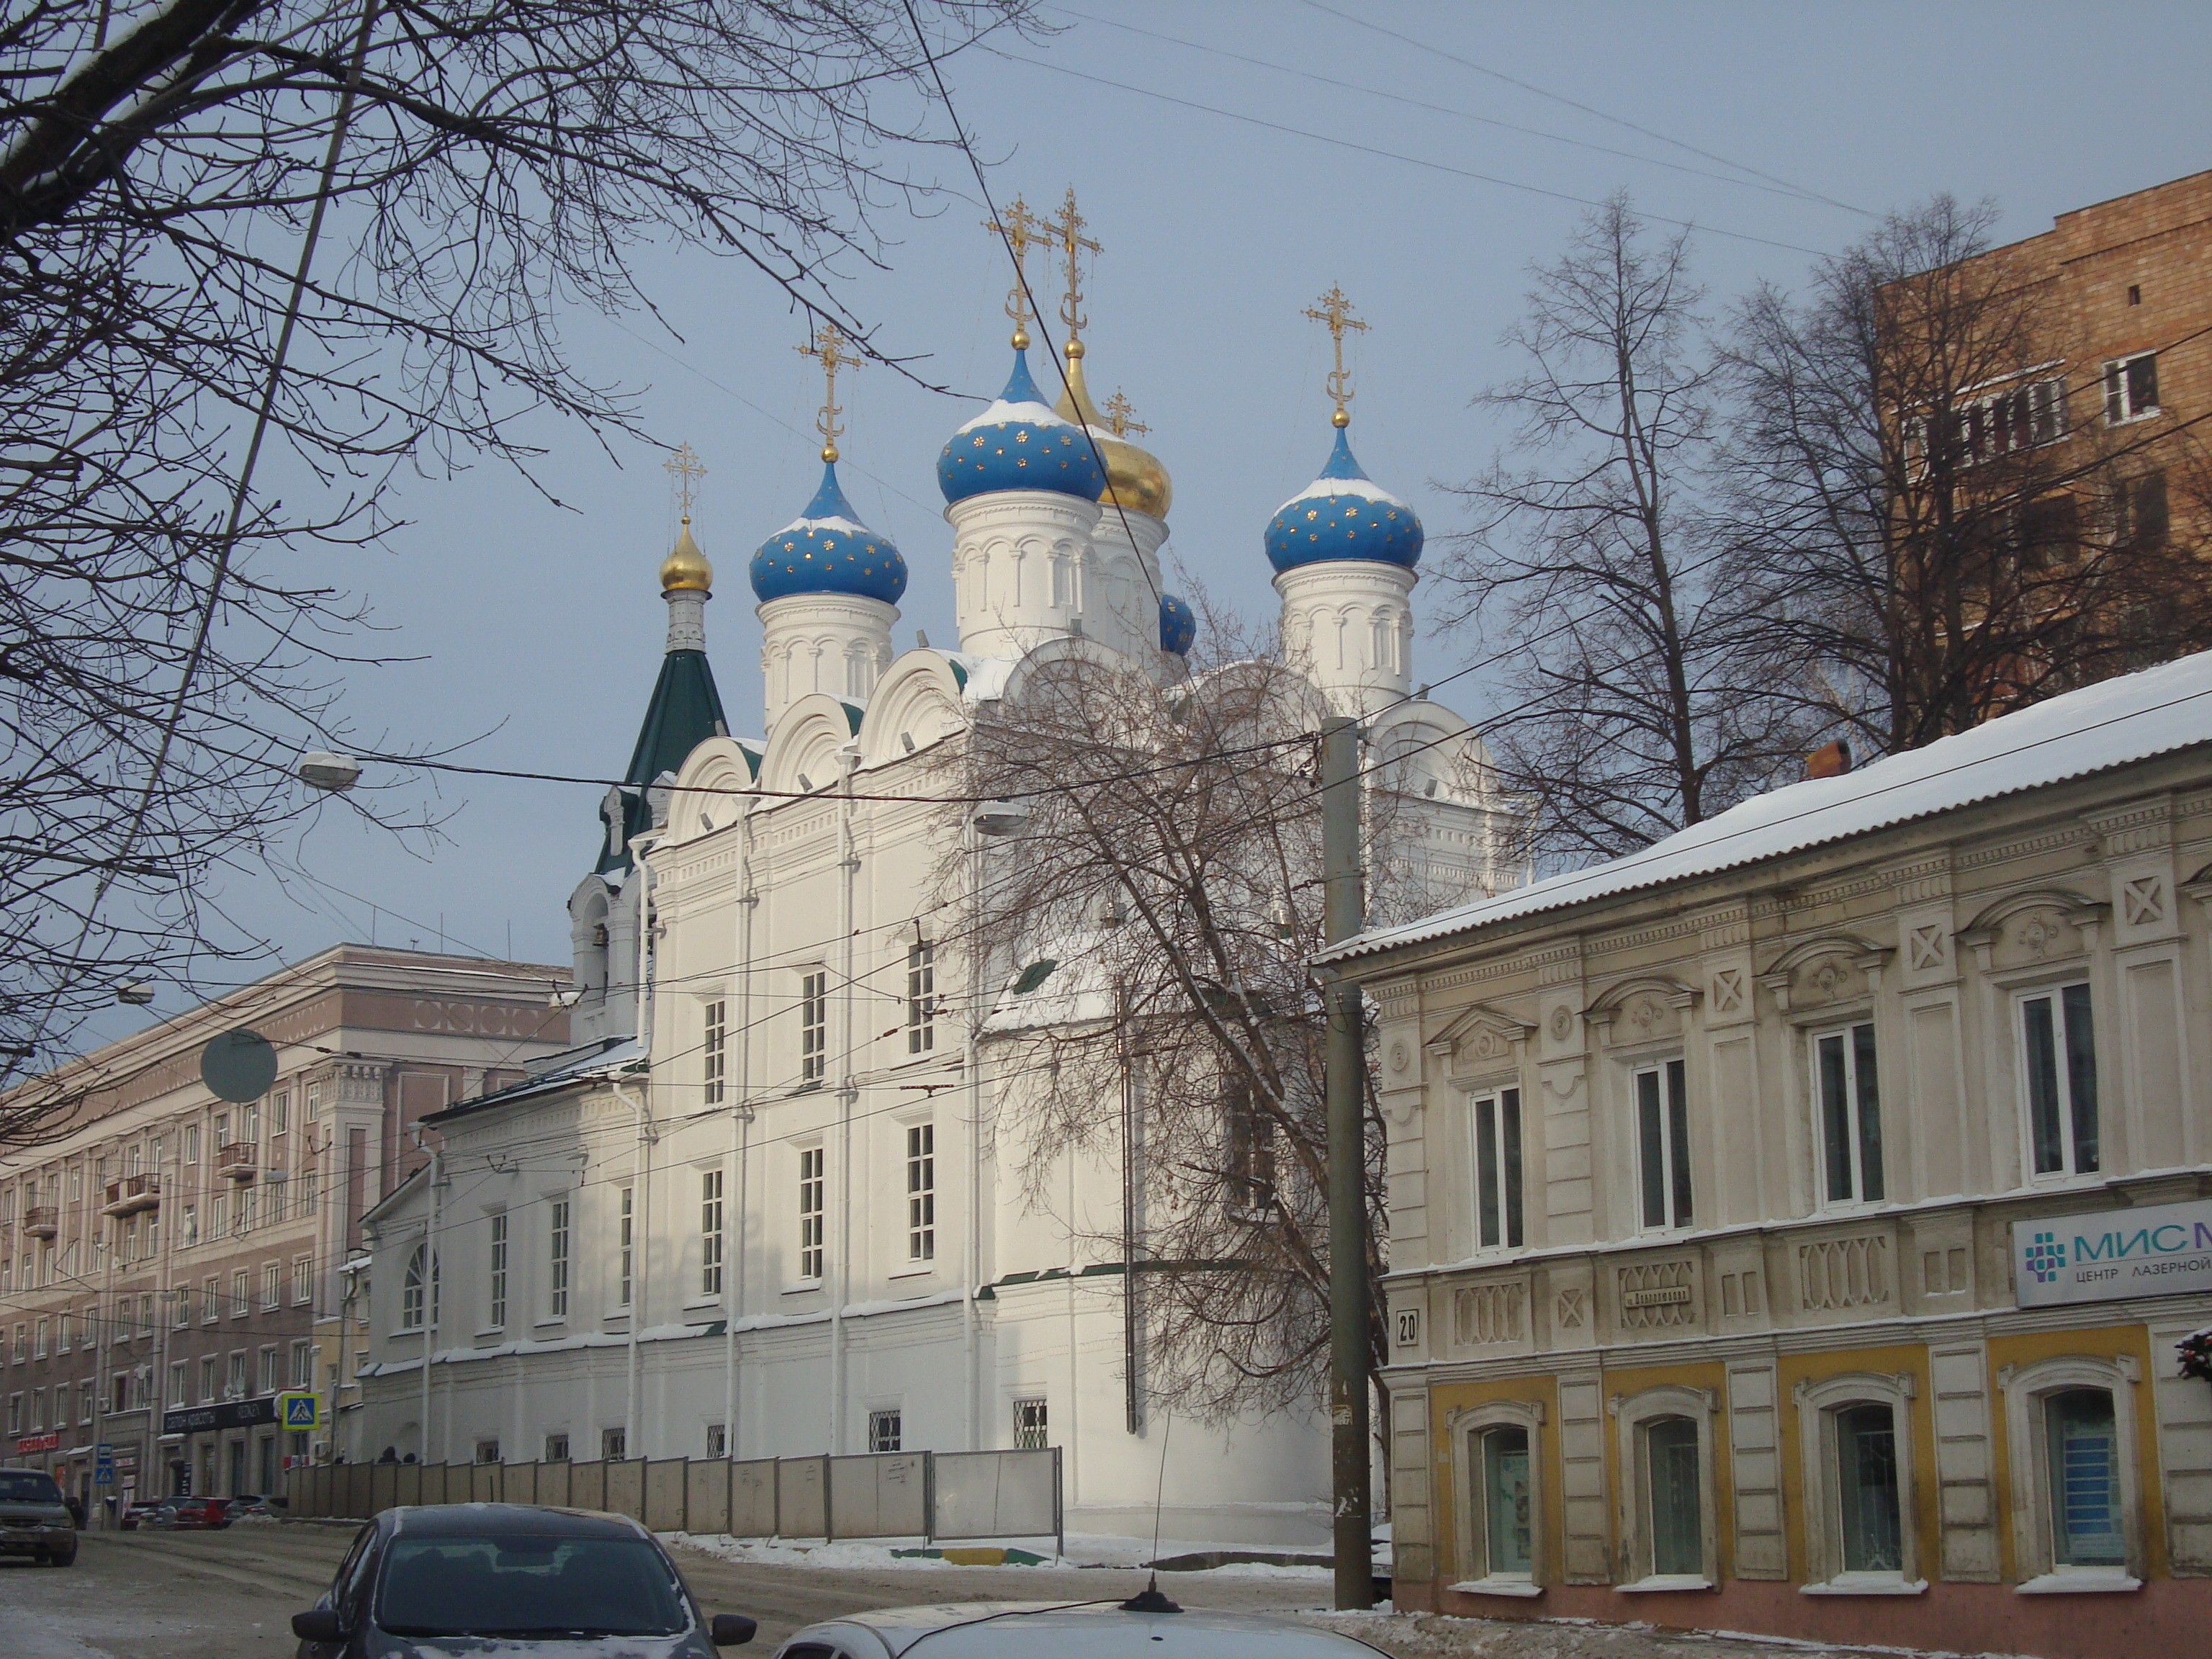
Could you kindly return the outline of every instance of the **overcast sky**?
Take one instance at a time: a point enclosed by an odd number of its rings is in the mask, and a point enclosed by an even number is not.
[[[1091,0],[1044,12],[1064,33],[958,58],[947,78],[998,196],[1052,206],[1072,183],[1103,250],[1090,287],[1093,391],[1126,390],[1175,481],[1169,559],[1250,615],[1273,613],[1259,532],[1273,507],[1314,477],[1328,448],[1326,337],[1299,312],[1340,283],[1372,327],[1356,341],[1355,448],[1370,475],[1413,501],[1433,541],[1461,523],[1446,486],[1475,471],[1498,436],[1469,398],[1508,370],[1497,337],[1521,310],[1529,264],[1553,257],[1586,202],[1626,186],[1647,214],[1697,226],[1698,267],[1717,302],[1762,276],[1793,285],[1815,254],[1850,243],[1881,212],[1942,191],[2001,203],[2007,240],[2046,230],[2053,215],[2212,166],[2212,8],[2198,3],[1466,4],[1299,0]],[[345,575],[386,630],[375,648],[413,661],[355,672],[348,693],[356,720],[402,744],[442,744],[488,732],[466,757],[491,766],[611,777],[625,763],[661,652],[665,616],[653,575],[675,526],[663,454],[641,445],[610,459],[576,434],[550,434],[562,510],[492,468],[403,488],[409,525]],[[574,319],[580,361],[637,386],[655,435],[691,443],[707,465],[696,533],[718,570],[708,648],[736,731],[759,730],[758,629],[743,571],[752,548],[803,507],[816,482],[817,372],[793,351],[805,332],[775,292],[732,264],[692,256],[663,262],[648,277],[681,341],[645,320]],[[564,900],[595,850],[597,787],[447,780],[446,843],[418,858],[328,813],[298,849],[313,883],[232,882],[222,902],[294,960],[346,938],[384,943],[434,945],[567,960]],[[885,217],[887,271],[853,264],[843,292],[890,351],[927,356],[922,373],[976,399],[995,392],[1006,371],[1004,256],[981,229],[977,190],[951,154],[921,158],[945,184],[933,218]],[[872,368],[846,382],[845,487],[862,517],[902,548],[912,575],[896,643],[953,642],[948,547],[932,468],[944,438],[977,406]],[[1414,675],[1438,678],[1468,659],[1465,641],[1422,636]],[[1480,722],[1480,687],[1454,700]]]

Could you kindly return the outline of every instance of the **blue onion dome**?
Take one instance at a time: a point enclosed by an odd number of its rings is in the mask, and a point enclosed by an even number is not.
[[[1419,519],[1407,503],[1370,481],[1352,456],[1345,428],[1339,427],[1330,459],[1315,483],[1278,509],[1264,532],[1265,550],[1278,573],[1318,562],[1354,560],[1396,564],[1409,568],[1417,566],[1425,538]]]
[[[896,605],[907,586],[908,571],[903,557],[889,538],[862,526],[839,487],[834,459],[826,462],[822,484],[801,516],[763,543],[751,559],[749,573],[752,587],[762,602],[796,594],[852,594]]]
[[[1181,657],[1188,653],[1194,641],[1197,625],[1194,612],[1187,602],[1174,594],[1164,594],[1159,600],[1159,639],[1162,650]]]
[[[948,504],[989,492],[1021,489],[1051,490],[1097,502],[1107,485],[1092,447],[1080,428],[1059,416],[1046,404],[1030,375],[1025,351],[1017,349],[1012,375],[1000,398],[981,414],[961,427],[942,449],[937,465],[939,485]]]

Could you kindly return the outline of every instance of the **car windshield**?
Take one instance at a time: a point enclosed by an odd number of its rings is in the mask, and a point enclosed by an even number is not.
[[[686,1613],[671,1568],[653,1545],[642,1539],[511,1534],[469,1537],[401,1538],[393,1541],[383,1569],[374,1622],[387,1632],[403,1636],[675,1635],[687,1627]]]
[[[63,1500],[58,1488],[50,1475],[37,1472],[0,1470],[0,1501],[30,1502],[59,1504]]]

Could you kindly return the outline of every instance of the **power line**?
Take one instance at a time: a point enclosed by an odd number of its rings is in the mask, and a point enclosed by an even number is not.
[[[1316,0],[1304,0],[1309,6],[1341,21],[1376,33],[1407,46],[1425,56],[1437,57],[1553,101],[1790,191],[1801,196],[1867,217],[1875,216],[1869,210],[1788,181],[1596,108],[1383,27],[1370,19],[1345,12]]]
[[[1308,130],[1080,70],[1045,59],[1033,58],[988,46],[981,48],[1002,58],[1271,131],[1504,188],[1594,208],[1605,205],[1598,200]],[[1816,257],[1826,251],[1771,238],[1702,225],[1656,213],[1643,215],[1661,223]]]
[[[1082,11],[1063,5],[1058,9],[1076,18],[1323,85],[1349,90],[1412,107],[1608,155],[1788,198],[1842,206],[1808,191],[1778,183],[1764,183],[1616,149],[1443,105],[1436,104],[1380,88],[1358,84]]]

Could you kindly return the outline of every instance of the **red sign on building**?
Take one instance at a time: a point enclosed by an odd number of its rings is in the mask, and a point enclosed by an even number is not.
[[[53,1451],[58,1449],[59,1434],[56,1431],[45,1433],[19,1437],[15,1443],[15,1450],[19,1455]]]

